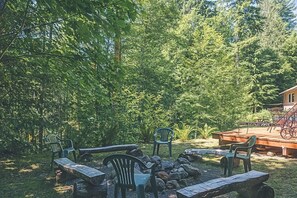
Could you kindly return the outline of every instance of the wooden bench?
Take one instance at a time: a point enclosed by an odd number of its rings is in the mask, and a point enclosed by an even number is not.
[[[237,191],[241,195],[244,197],[253,198],[274,198],[274,192],[273,188],[272,188],[262,182],[268,181],[269,175],[270,174],[257,171],[252,170],[252,171],[246,173],[234,175],[230,177],[222,178],[215,179],[207,181],[206,182],[194,185],[183,188],[177,191],[177,198],[208,198],[228,193],[233,191]]]
[[[79,180],[75,180],[74,182],[73,193],[73,197],[76,198],[89,197],[106,198],[107,196],[107,184],[105,178],[105,173],[102,172],[94,168],[89,167],[84,165],[78,164],[72,161],[67,158],[58,158],[60,159],[55,159],[54,162],[58,167],[60,170],[57,174],[63,174],[58,177],[66,179],[70,176],[74,176],[76,178],[80,178]]]
[[[115,145],[102,147],[88,148],[82,148],[78,149],[79,153],[79,158],[82,159],[86,158],[92,154],[93,153],[111,152],[118,151],[130,151],[138,148],[138,145],[134,144],[126,144],[122,145]]]
[[[105,173],[102,172],[94,168],[89,167],[84,165],[78,164],[72,161],[67,158],[58,158],[60,159],[55,159],[54,162],[58,167],[60,169],[68,174],[74,175],[75,177],[80,178],[89,183],[93,185],[98,186],[102,183],[105,178]]]

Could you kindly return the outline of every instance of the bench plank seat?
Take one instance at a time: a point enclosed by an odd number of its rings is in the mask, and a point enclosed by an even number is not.
[[[101,184],[105,178],[105,173],[102,172],[94,168],[89,167],[84,165],[78,164],[72,161],[67,158],[60,158],[54,160],[55,164],[57,164],[58,167],[66,172],[84,180],[87,182],[97,186]]]
[[[106,152],[121,151],[125,150],[128,151],[139,148],[138,147],[138,145],[134,144],[126,144],[122,145],[115,145],[102,147],[88,148],[82,148],[78,149],[80,157],[81,156],[86,154],[97,153]]]
[[[223,178],[219,178],[207,181],[206,182],[190,186],[183,188],[177,191],[177,197],[180,198],[197,198],[204,197],[202,198],[212,197],[228,193],[234,191],[238,191],[241,189],[251,188],[260,184],[268,180],[270,174],[257,171],[252,170],[252,171],[246,173],[234,175],[230,177]]]

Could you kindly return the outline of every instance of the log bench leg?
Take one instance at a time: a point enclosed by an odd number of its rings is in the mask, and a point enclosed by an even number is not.
[[[248,188],[239,190],[237,191],[239,195],[240,198],[274,198],[275,195],[274,190],[274,189],[266,184],[262,183],[261,184]]]
[[[96,186],[88,183],[82,180],[79,181],[74,183],[73,193],[73,197],[76,198],[106,198],[107,196],[107,183],[105,179],[100,185]]]
[[[55,178],[57,183],[63,183],[69,180],[75,179],[76,177],[58,168],[56,168],[55,171]]]
[[[91,162],[93,158],[92,154],[88,153],[84,153],[80,155],[79,156],[79,161],[90,162]]]

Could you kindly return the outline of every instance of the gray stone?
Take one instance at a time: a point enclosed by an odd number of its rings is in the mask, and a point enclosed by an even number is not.
[[[164,181],[160,178],[155,178],[156,181],[157,191],[162,191],[166,189],[166,186]],[[145,191],[147,192],[151,192],[153,191],[152,188],[150,181],[146,187]]]
[[[193,162],[195,161],[197,162],[201,162],[202,160],[202,155],[200,155],[196,153],[182,153],[184,154],[180,154],[179,157],[181,157],[186,158],[189,162]]]
[[[161,164],[161,158],[160,157],[155,155],[156,156],[152,156],[151,158],[151,162],[152,162],[158,165]]]
[[[169,175],[168,181],[173,180],[178,180],[182,179],[182,175],[178,172],[171,172]]]
[[[90,184],[87,182],[83,180],[81,180],[75,183],[74,182],[73,197],[76,198],[89,198],[87,197],[106,198],[107,196],[107,183],[105,179],[101,184],[97,186]]]
[[[188,186],[188,184],[187,179],[181,179],[179,182],[180,187],[183,188],[187,186]]]
[[[170,170],[174,168],[174,163],[170,161],[164,161],[160,164],[162,164],[162,168],[165,170]]]
[[[169,177],[169,174],[168,173],[164,171],[159,171],[161,172],[157,172],[156,176],[157,174],[158,178],[160,178],[165,181],[167,181]]]
[[[199,169],[192,166],[188,164],[182,164],[181,167],[184,168],[184,169],[190,176],[197,177],[201,175],[201,173]]]
[[[165,183],[162,179],[158,178],[156,178],[156,182],[157,188],[158,191],[162,191],[166,189]]]
[[[139,157],[143,156],[143,153],[141,149],[137,148],[138,149],[132,149],[134,150],[127,151],[127,154],[137,157]]]
[[[180,174],[182,179],[187,178],[189,176],[188,172],[186,172],[184,168],[181,167],[177,169],[178,173]]]
[[[166,185],[167,189],[180,189],[180,186],[178,182],[176,181],[178,180],[171,180],[167,182]]]
[[[185,159],[187,158],[180,157],[176,160],[181,164],[190,164],[189,160]]]

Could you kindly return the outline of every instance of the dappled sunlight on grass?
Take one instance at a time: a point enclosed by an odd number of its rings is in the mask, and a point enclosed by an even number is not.
[[[16,170],[17,168],[15,165],[15,161],[13,160],[8,159],[0,161],[1,163],[4,167],[4,169],[9,170]]]
[[[54,188],[54,189],[57,193],[61,195],[67,193],[71,193],[73,189],[73,186],[70,186],[59,184],[55,187]]]
[[[18,168],[14,167],[5,167],[6,170],[16,170]]]
[[[29,168],[21,168],[19,171],[19,173],[26,173],[31,172],[36,169],[40,168],[39,164],[31,164]]]
[[[19,170],[19,173],[26,173],[34,171],[31,169],[27,169],[23,168]]]
[[[210,155],[206,155],[204,156],[203,157],[203,161],[204,163],[208,163],[215,166],[220,166],[220,161],[222,157],[223,156]]]
[[[281,169],[285,169],[292,165],[295,166],[297,165],[297,161],[295,160],[291,160],[284,157],[279,157],[277,156],[271,157],[263,155],[260,155],[256,156],[252,156],[252,161],[255,167],[261,170],[262,169],[274,170]]]
[[[30,194],[25,195],[25,198],[34,197],[36,196],[32,193]]]
[[[33,169],[33,170],[41,167],[40,166],[39,164],[31,164],[30,167],[31,165],[31,169]]]
[[[38,154],[34,153],[34,154],[26,156],[13,156],[7,157],[0,159],[0,177],[5,178],[4,180],[0,180],[1,192],[0,197],[35,197],[59,197],[53,189],[55,181],[54,171],[48,172],[49,167],[43,165],[47,165],[47,163],[42,163],[51,158],[43,153]]]

